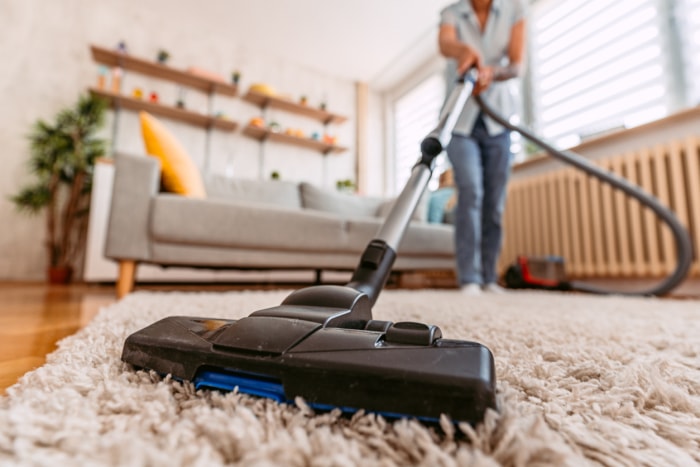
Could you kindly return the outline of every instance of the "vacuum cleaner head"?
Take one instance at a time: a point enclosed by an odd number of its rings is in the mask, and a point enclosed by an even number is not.
[[[345,286],[314,286],[294,292],[279,306],[258,311],[240,320],[207,319],[188,317],[168,317],[132,334],[125,342],[122,359],[132,365],[193,382],[196,388],[234,390],[287,403],[300,396],[313,408],[321,410],[340,408],[347,413],[362,409],[389,417],[414,417],[424,421],[438,421],[441,414],[445,414],[455,421],[465,421],[474,424],[482,419],[487,408],[496,408],[494,357],[485,346],[474,342],[444,339],[439,328],[421,323],[372,320],[369,300],[366,294]]]

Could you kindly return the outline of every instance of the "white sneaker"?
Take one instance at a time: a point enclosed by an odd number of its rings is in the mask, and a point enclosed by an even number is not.
[[[505,289],[496,283],[489,283],[483,286],[483,291],[488,293],[499,294],[505,294],[507,293]]]
[[[460,287],[460,292],[465,295],[474,296],[476,296],[481,295],[482,291],[480,285],[475,283],[471,283],[469,284],[465,284]]]

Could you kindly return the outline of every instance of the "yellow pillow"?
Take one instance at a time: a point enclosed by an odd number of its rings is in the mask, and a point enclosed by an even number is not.
[[[146,112],[140,112],[141,129],[146,151],[150,155],[158,158],[161,163],[161,177],[163,190],[189,197],[202,198],[207,197],[200,172],[181,144],[174,136],[161,122]]]

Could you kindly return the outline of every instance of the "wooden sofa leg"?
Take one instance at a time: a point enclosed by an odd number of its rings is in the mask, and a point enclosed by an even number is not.
[[[123,260],[119,262],[119,275],[116,286],[116,294],[118,299],[122,298],[132,291],[134,287],[136,268],[136,262],[132,260]]]

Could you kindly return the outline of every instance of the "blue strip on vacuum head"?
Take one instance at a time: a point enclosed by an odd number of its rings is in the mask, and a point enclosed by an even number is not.
[[[223,372],[211,370],[199,371],[193,381],[196,390],[203,389],[214,389],[228,391],[238,390],[238,392],[254,396],[268,398],[280,403],[293,403],[286,396],[281,381],[264,375],[235,372]],[[389,419],[414,418],[426,423],[438,423],[439,419],[427,417],[417,417],[413,415],[378,411],[374,413]],[[311,403],[307,402],[310,408],[321,411],[328,411],[339,409],[346,414],[353,414],[357,412],[358,408],[340,406],[318,403]]]
[[[262,375],[243,373],[237,373],[221,372],[206,370],[198,373],[193,382],[197,390],[203,388],[232,391],[237,387],[239,392],[260,397],[265,397],[280,402],[288,402],[281,382],[273,378]]]

